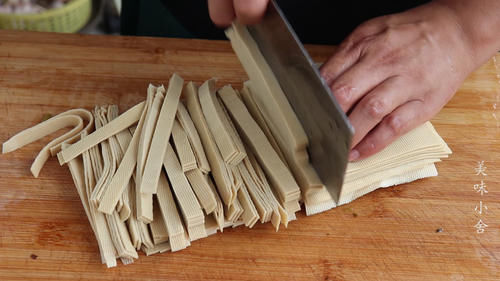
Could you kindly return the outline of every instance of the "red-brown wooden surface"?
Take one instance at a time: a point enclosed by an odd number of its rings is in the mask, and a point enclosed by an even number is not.
[[[97,244],[80,202],[67,167],[60,167],[54,158],[49,161],[36,180],[28,172],[32,161],[44,142],[38,142],[12,153],[0,156],[0,280],[48,279],[115,280],[160,279],[187,280],[498,280],[500,275],[500,120],[500,85],[500,71],[491,59],[470,77],[449,104],[432,120],[435,126],[454,152],[451,158],[437,164],[440,176],[400,186],[375,191],[349,204],[312,217],[301,215],[285,229],[275,233],[270,225],[257,224],[252,230],[241,227],[194,242],[187,250],[147,257],[143,255],[134,264],[108,269],[101,264]],[[177,72],[186,80],[200,82],[217,76],[220,85],[230,83],[239,87],[247,77],[227,42],[148,38],[71,35],[0,31],[0,143],[14,134],[41,121],[44,115],[79,107],[91,108],[96,104],[119,104],[121,111],[144,99],[148,83],[166,83],[171,73]],[[324,61],[332,52],[332,47],[308,46],[312,56],[318,61]],[[474,172],[478,161],[484,161],[487,176],[479,176]],[[482,196],[473,189],[483,179],[488,193]],[[480,218],[489,226],[479,235],[474,227]],[[489,209],[481,215],[475,213],[475,207],[482,201]]]

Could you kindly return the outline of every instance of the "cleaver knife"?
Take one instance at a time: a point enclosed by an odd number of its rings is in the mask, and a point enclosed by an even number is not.
[[[247,26],[250,33],[276,77],[280,85],[303,127],[309,139],[308,153],[313,166],[336,203],[341,195],[344,176],[347,166],[352,136],[354,131],[343,111],[332,94],[328,86],[321,77],[317,68],[275,1],[271,0],[262,21],[255,25]]]

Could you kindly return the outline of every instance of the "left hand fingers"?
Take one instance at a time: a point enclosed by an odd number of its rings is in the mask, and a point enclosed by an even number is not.
[[[341,75],[353,66],[361,58],[362,50],[369,38],[374,36],[385,29],[386,25],[383,21],[384,17],[379,17],[366,22],[357,27],[339,46],[334,53],[321,67],[320,72],[326,83],[331,86],[332,83]]]
[[[393,76],[385,80],[365,95],[353,109],[349,115],[349,119],[355,131],[352,141],[352,147],[356,146],[370,131],[388,115],[392,113],[396,108],[410,100],[412,96],[407,93],[402,93],[402,89],[404,89],[405,83],[403,79],[397,76]]]
[[[392,69],[390,66],[381,64],[376,64],[372,54],[372,56],[363,57],[335,80],[330,86],[332,93],[343,110],[347,112],[368,93],[391,76]]]
[[[388,17],[386,16],[381,17],[375,18],[361,24],[341,43],[330,58],[321,66],[321,74],[327,84],[331,85],[333,81],[337,79],[340,75],[346,71],[360,59],[361,51],[368,38],[372,37],[386,29],[387,25],[386,21]]]
[[[263,16],[266,10],[269,0],[234,0],[234,6],[235,12],[239,22],[247,25],[251,24],[255,24],[259,22]]]
[[[234,7],[233,4],[233,0],[208,0],[208,4],[209,14],[212,20],[217,26],[224,27],[230,26],[235,17]]]
[[[427,116],[425,106],[423,102],[419,100],[412,100],[405,103],[384,118],[359,144],[354,147],[349,156],[349,160],[352,161],[360,160],[368,157],[380,151],[399,137],[405,134],[426,120]]]

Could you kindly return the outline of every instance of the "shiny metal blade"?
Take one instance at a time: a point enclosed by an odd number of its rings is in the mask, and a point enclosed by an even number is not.
[[[353,130],[345,114],[336,101],[329,88],[320,76],[318,71],[310,57],[281,11],[275,1],[271,1],[263,19],[259,24],[247,27],[250,33],[275,75],[309,138],[309,146],[308,150],[311,161],[319,176],[336,202],[340,196],[347,164]]]

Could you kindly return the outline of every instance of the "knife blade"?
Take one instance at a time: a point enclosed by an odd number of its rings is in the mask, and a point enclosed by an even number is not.
[[[303,127],[309,139],[308,153],[312,164],[336,203],[341,195],[344,176],[347,166],[352,136],[354,131],[345,114],[335,99],[329,88],[321,77],[317,68],[275,1],[271,0],[261,23],[247,27],[251,36],[257,44],[262,54],[272,70]]]

